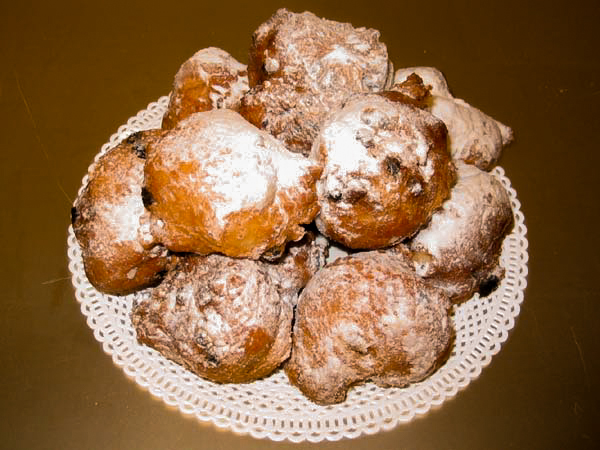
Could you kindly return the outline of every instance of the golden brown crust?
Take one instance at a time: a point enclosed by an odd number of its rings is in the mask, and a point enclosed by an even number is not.
[[[263,83],[268,79],[282,78],[285,82],[318,91],[343,89],[352,92],[377,92],[391,84],[393,77],[388,59],[386,46],[379,41],[379,31],[365,28],[354,28],[351,24],[322,19],[309,12],[294,13],[284,9],[280,9],[254,32],[249,58],[248,69],[249,84],[251,88]]]
[[[431,86],[426,86],[423,82],[422,78],[415,73],[411,73],[405,80],[399,82],[395,82],[390,89],[380,92],[379,95],[381,95],[389,100],[414,106],[424,110],[428,105],[431,99]]]
[[[305,158],[291,153],[269,134],[254,127],[235,112],[228,110],[214,110],[193,114],[164,136],[158,145],[152,147],[145,166],[145,188],[148,195],[147,206],[152,233],[172,251],[205,254],[217,252],[230,256],[257,259],[267,250],[302,238],[304,231],[300,224],[311,223],[318,210],[314,185],[322,169]]]
[[[149,146],[157,142],[163,134],[160,130],[136,132],[100,158],[91,171],[87,185],[75,202],[72,212],[73,229],[81,247],[84,265],[88,279],[99,291],[116,295],[125,295],[150,286],[156,285],[162,278],[163,271],[167,269],[171,258],[164,247],[152,244],[152,240],[140,224],[140,218],[144,212],[141,194],[143,179],[144,160]]]
[[[324,235],[352,249],[371,249],[389,246],[415,233],[448,196],[455,179],[455,172],[446,144],[446,129],[443,123],[428,113],[407,105],[389,101],[379,96],[358,96],[347,103],[345,107],[326,122],[313,146],[313,158],[325,167],[317,186],[320,208],[317,225]]]
[[[354,254],[328,265],[314,276],[302,292],[298,301],[293,336],[292,356],[284,367],[289,380],[314,402],[321,404],[331,404],[343,401],[350,386],[366,380],[373,380],[377,385],[401,387],[421,380],[438,368],[448,354],[454,333],[449,315],[450,303],[444,294],[416,276],[409,263],[399,255],[375,251]]]
[[[210,47],[199,51],[182,64],[175,76],[168,106],[162,121],[162,129],[173,129],[180,121],[194,113],[213,109],[224,108],[237,109],[241,97],[248,89],[246,66],[237,61],[225,51],[214,47]]]
[[[164,356],[180,364],[200,376],[216,382],[227,383],[243,383],[252,381],[269,375],[288,357],[291,344],[292,305],[296,302],[296,291],[280,285],[270,274],[270,269],[266,263],[215,255],[205,256],[188,256],[180,258],[177,269],[169,272],[162,284],[153,290],[151,298],[141,300],[133,306],[131,316],[139,342],[154,348]]]

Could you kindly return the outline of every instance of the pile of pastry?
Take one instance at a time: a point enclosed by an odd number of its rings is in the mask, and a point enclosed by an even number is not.
[[[177,73],[161,128],[136,132],[105,153],[90,169],[88,181],[72,208],[72,225],[81,248],[86,275],[95,288],[106,294],[125,295],[151,287],[150,295],[136,298],[130,315],[139,341],[204,378],[221,383],[243,383],[265,377],[282,366],[291,383],[317,404],[341,403],[352,385],[369,380],[381,386],[403,386],[424,379],[443,363],[451,350],[454,332],[450,315],[454,304],[492,291],[505,274],[499,264],[502,242],[514,223],[509,197],[500,182],[489,172],[512,137],[510,129],[451,94],[440,71],[423,67],[394,70],[377,31],[281,9],[254,31],[247,67],[217,47],[200,50],[181,66]],[[347,255],[327,263],[330,245],[345,249]]]

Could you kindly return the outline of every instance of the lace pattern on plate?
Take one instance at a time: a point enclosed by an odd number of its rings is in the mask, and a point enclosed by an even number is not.
[[[528,254],[528,244],[524,219],[516,193],[501,167],[496,167],[492,172],[502,183],[509,193],[515,217],[515,227],[504,243],[500,262],[507,272],[496,292],[482,299],[478,294],[455,309],[454,318],[456,333],[455,346],[450,358],[438,371],[424,381],[405,388],[380,388],[370,382],[351,389],[345,402],[330,406],[316,406],[290,384],[281,370],[266,379],[247,384],[216,384],[200,378],[145,346],[138,344],[129,316],[133,299],[150,295],[150,289],[124,297],[105,295],[95,290],[86,278],[80,249],[70,226],[68,236],[68,258],[76,297],[89,326],[105,351],[122,370],[138,384],[169,405],[176,407],[182,412],[238,433],[274,440],[305,441],[339,440],[390,429],[428,411],[432,406],[442,404],[477,377],[505,342],[519,312],[526,285]],[[130,134],[143,129],[158,128],[168,103],[168,96],[163,96],[120,127],[102,147],[95,160]],[[85,175],[80,192],[89,178]]]

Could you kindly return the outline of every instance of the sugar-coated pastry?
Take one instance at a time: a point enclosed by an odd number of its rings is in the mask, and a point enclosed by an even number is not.
[[[372,249],[388,246],[414,234],[429,218],[448,196],[455,179],[455,171],[446,143],[446,128],[442,122],[429,113],[412,106],[388,100],[378,95],[362,95],[350,100],[342,110],[332,115],[323,126],[312,148],[312,158],[323,166],[323,173],[317,185],[320,209],[316,222],[319,229],[324,235],[350,248],[357,249]]]
[[[466,102],[451,95],[445,79],[438,69],[427,67],[413,67],[396,71],[395,78],[397,83],[414,73],[422,77],[424,82],[432,87],[432,95],[429,101],[429,111],[437,117],[444,121],[448,129],[448,139],[453,158],[476,166],[483,170],[491,170],[500,157],[503,149],[513,141],[513,133],[511,128],[494,119]]]
[[[290,152],[275,138],[253,126],[234,111],[222,109],[193,114],[166,133],[159,143],[153,146],[146,161],[144,198],[151,230],[157,241],[176,252],[192,252],[200,254],[219,253],[234,257],[245,257],[256,259],[271,249],[302,238],[305,231],[301,224],[311,223],[318,210],[315,185],[322,169],[302,156]]]
[[[290,150],[307,155],[322,123],[331,112],[340,108],[349,96],[356,93],[377,92],[392,84],[393,76],[392,66],[388,59],[385,45],[379,42],[379,34],[375,29],[355,28],[350,24],[321,19],[309,12],[298,14],[281,9],[254,32],[248,67],[248,74],[251,90],[242,98],[240,113],[256,126],[265,130],[284,142]]]
[[[162,129],[171,129],[181,120],[196,112],[222,108],[238,109],[241,96],[248,90],[248,82],[246,66],[236,60],[228,53],[221,49],[214,47],[209,47],[199,51],[182,64],[175,76],[167,110],[163,117],[162,124]]]
[[[152,291],[151,297],[142,299],[133,305],[131,319],[139,342],[154,348],[164,356],[180,364],[200,376],[216,382],[229,383],[240,383],[249,382],[269,375],[288,357],[290,352],[293,305],[296,301],[297,291],[279,285],[270,274],[268,264],[252,260],[231,258],[215,254],[207,256],[193,255],[180,258],[176,270],[169,272],[162,283]]]
[[[493,175],[468,164],[457,162],[458,181],[452,190],[450,197],[439,210],[434,213],[426,228],[422,229],[407,245],[411,252],[415,269],[417,273],[447,292],[454,303],[470,298],[478,289],[485,295],[497,285],[504,275],[504,269],[499,265],[499,261],[503,240],[512,228],[514,220],[509,196],[502,184]]]
[[[476,166],[485,171],[490,171],[500,158],[503,148],[513,141],[512,129],[500,123],[476,108],[459,99],[452,99],[445,97],[434,97],[430,110],[435,116],[443,120],[448,129],[450,147],[453,158]]]
[[[361,28],[354,28],[351,24],[322,19],[309,12],[294,13],[284,9],[280,9],[254,32],[248,67],[249,85],[253,87],[269,79],[277,78],[290,79],[300,88],[312,88],[316,91],[341,89],[353,92],[375,92],[383,89],[393,81],[393,70],[387,54],[387,47],[379,41],[379,32],[373,29]]]
[[[107,151],[95,164],[89,174],[88,182],[75,202],[71,211],[73,230],[80,245],[86,274],[91,284],[101,292],[117,295],[125,295],[156,284],[161,280],[171,258],[164,247],[152,243],[152,238],[139,221],[144,212],[141,193],[142,189],[144,164],[149,144],[157,142],[163,134],[159,129],[134,133],[115,147]]]
[[[349,387],[369,379],[383,387],[402,387],[424,379],[440,366],[449,353],[454,333],[449,313],[450,303],[445,294],[416,275],[409,262],[402,255],[379,251],[357,253],[340,259],[322,268],[312,279],[299,296],[293,333],[292,355],[284,367],[290,382],[295,385],[310,399],[319,404],[331,404],[343,401]]]

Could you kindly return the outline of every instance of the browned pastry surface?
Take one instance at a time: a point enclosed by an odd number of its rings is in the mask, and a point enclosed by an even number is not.
[[[446,143],[446,128],[442,122],[429,113],[405,104],[393,102],[377,95],[363,95],[352,98],[343,109],[327,120],[313,146],[312,157],[325,168],[317,185],[320,209],[316,224],[324,235],[350,248],[359,249],[379,248],[391,245],[415,233],[448,196],[455,179],[455,171]]]
[[[231,258],[219,255],[199,256],[192,255],[180,258],[177,268],[169,273],[161,284],[153,290],[150,298],[141,300],[133,306],[131,316],[139,341],[156,349],[164,356],[180,364],[200,376],[216,382],[233,383],[249,382],[269,375],[288,357],[290,350],[293,307],[298,291],[279,285],[276,278],[271,276],[268,264],[257,261]]]
[[[222,49],[210,47],[198,51],[181,66],[175,76],[167,110],[163,117],[162,124],[162,129],[171,129],[181,120],[196,112],[205,111],[221,108],[237,109],[242,95],[248,90],[247,68]]]
[[[242,97],[239,112],[250,122],[259,128],[263,129],[284,143],[289,150],[308,157],[312,144],[318,133],[319,129],[331,110],[337,110],[347,97],[345,91],[323,92],[308,88],[297,88],[281,79],[266,80],[263,84],[255,87]]]
[[[425,85],[422,78],[414,72],[404,79],[405,80],[395,82],[390,89],[379,93],[381,95],[388,99],[396,102],[403,103],[418,107],[424,109],[427,107],[431,99],[431,86]]]
[[[399,254],[371,251],[339,259],[325,267],[312,278],[299,297],[293,334],[292,356],[284,368],[291,382],[313,401],[320,404],[330,404],[343,401],[349,388],[360,381],[371,380],[383,387],[402,387],[422,379],[432,373],[447,357],[454,334],[449,314],[450,303],[444,294],[417,276],[408,261]]]
[[[298,291],[306,285],[315,273],[325,265],[329,254],[329,241],[323,236],[312,231],[308,231],[300,241],[289,243],[280,256],[269,261],[272,269],[273,276],[279,280],[278,283],[290,289]]]
[[[386,46],[379,41],[379,32],[373,29],[355,28],[350,23],[342,23],[319,18],[310,12],[294,13],[284,9],[280,9],[254,32],[248,67],[249,85],[253,87],[269,79],[276,78],[291,79],[295,85],[300,80],[300,87],[309,87],[319,90],[343,89],[354,92],[373,92],[381,90],[392,81],[393,73],[387,54]]]
[[[468,164],[457,162],[458,181],[452,190],[450,198],[444,203],[441,209],[435,212],[426,228],[422,230],[408,243],[417,273],[445,290],[455,303],[470,298],[479,288],[485,295],[504,277],[504,269],[499,265],[499,261],[503,240],[512,228],[514,220],[509,196],[502,184],[492,175]]]
[[[264,129],[284,142],[290,150],[307,155],[321,125],[329,113],[340,108],[348,97],[355,93],[377,92],[390,85],[393,78],[392,66],[387,57],[387,50],[384,44],[379,42],[379,31],[363,28],[354,28],[350,24],[321,19],[309,12],[298,14],[281,9],[254,32],[248,67],[249,83],[252,89],[243,97],[240,113],[256,126]]]
[[[149,145],[158,141],[163,133],[159,130],[136,132],[102,156],[89,173],[89,181],[75,202],[72,211],[72,222],[74,231],[81,248],[86,274],[90,282],[100,291],[111,294],[124,295],[158,283],[161,279],[170,259],[165,248],[151,243],[152,239],[140,224],[140,218],[144,212],[141,193],[142,189],[144,162]]]
[[[276,139],[255,127],[231,110],[220,109],[193,114],[167,133],[161,141],[151,148],[145,167],[145,204],[150,213],[148,219],[153,235],[173,251],[205,254],[217,252],[235,257],[259,258],[265,251],[302,238],[305,229],[299,224],[311,223],[318,210],[315,188],[321,169],[306,158],[290,152]]]

